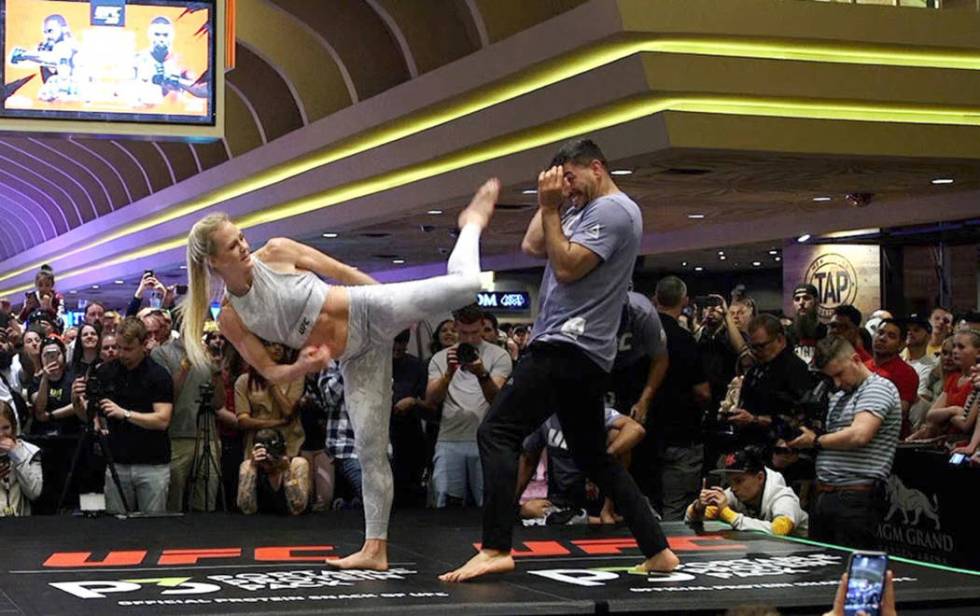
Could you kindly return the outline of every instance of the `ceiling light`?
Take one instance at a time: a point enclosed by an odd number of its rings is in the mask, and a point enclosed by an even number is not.
[[[720,250],[716,253],[719,255],[723,255],[725,254],[723,250]]]
[[[797,238],[798,243],[804,243],[808,241],[811,237],[811,235],[809,234],[803,234]]]
[[[188,269],[186,265],[181,265],[180,264],[179,269],[184,270]]]
[[[91,286],[92,289],[99,289],[100,287],[100,285],[96,284]]]
[[[953,184],[954,180],[950,178],[937,178],[930,181],[934,185],[940,185]]]
[[[721,254],[718,259],[723,261],[727,259],[727,257],[723,254]]]
[[[432,215],[439,215],[443,214],[443,210],[433,209],[427,211],[427,214]]]
[[[124,281],[122,280],[114,280],[114,284],[119,285],[125,284],[124,283]]]
[[[770,250],[769,253],[771,255],[777,255],[778,253],[778,251],[776,250]]]
[[[322,237],[330,239],[338,237],[338,233],[332,232],[322,233]]]
[[[393,259],[392,263],[395,264],[404,264],[406,260],[402,259]]]
[[[779,262],[781,261],[781,257],[780,256],[776,256],[774,260],[777,262]]]
[[[522,191],[522,194],[526,195],[530,195],[537,194],[537,190],[535,189],[526,189]]]
[[[78,291],[73,289],[68,292],[71,294],[77,294],[78,292]]]
[[[634,171],[627,169],[617,169],[611,171],[610,174],[616,176],[622,176],[631,175]]]
[[[705,214],[688,214],[687,218],[692,219],[701,219],[705,218]]]
[[[821,196],[817,197],[814,197],[813,200],[815,202],[828,202],[832,200],[832,198],[828,196]]]
[[[868,228],[862,229],[829,233],[824,235],[825,238],[832,239],[838,239],[868,235],[880,233],[880,228]]]
[[[682,261],[682,267],[687,267],[688,263],[689,262],[684,261],[683,263]]]
[[[753,261],[752,264],[754,267],[758,267],[761,266],[761,262],[759,261]]]
[[[703,267],[699,266],[698,266],[693,269],[697,272],[699,272],[703,271]]]

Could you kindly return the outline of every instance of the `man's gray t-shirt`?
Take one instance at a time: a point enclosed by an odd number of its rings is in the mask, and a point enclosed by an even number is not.
[[[168,428],[168,432],[171,438],[194,438],[197,434],[197,419],[199,407],[199,389],[202,384],[211,381],[213,371],[192,366],[189,370],[178,396],[175,398],[171,422]],[[182,340],[175,339],[151,350],[150,357],[170,374],[175,386],[174,394],[177,395],[176,386],[177,376],[181,369],[181,363],[186,355]],[[212,419],[212,435],[215,427]]]
[[[565,342],[577,345],[606,372],[612,369],[617,346],[617,336],[625,297],[631,277],[642,234],[642,217],[638,205],[622,192],[596,198],[581,208],[571,208],[562,214],[562,230],[568,241],[584,246],[603,260],[590,272],[578,280],[567,284],[558,282],[550,260],[546,266],[540,289],[540,310],[533,326],[533,341]]]
[[[668,351],[666,334],[657,311],[648,298],[639,293],[629,292],[625,318],[629,319],[618,338],[618,346],[613,369],[618,370],[631,366],[643,358],[659,358],[667,355]]]
[[[472,374],[460,368],[455,373],[449,385],[444,402],[438,437],[439,442],[475,442],[477,429],[485,416],[489,406],[478,379]],[[491,378],[508,379],[512,370],[512,361],[508,352],[497,346],[482,341],[478,346],[480,358]],[[429,365],[429,380],[441,378],[448,370],[448,349],[444,349],[433,356]]]
[[[838,392],[830,396],[826,426],[827,433],[837,432],[851,426],[856,415],[862,412],[869,412],[880,419],[882,423],[870,443],[860,448],[848,450],[822,449],[816,456],[816,475],[819,482],[835,485],[864,484],[876,481],[885,481],[889,478],[898,443],[902,414],[898,390],[892,382],[876,374],[872,374],[852,392]]]

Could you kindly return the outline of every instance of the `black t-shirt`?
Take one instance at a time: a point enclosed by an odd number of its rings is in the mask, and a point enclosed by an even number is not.
[[[712,412],[716,411],[726,396],[728,385],[735,376],[738,360],[738,353],[732,348],[727,329],[723,324],[712,332],[703,328],[697,340],[698,347],[707,380],[710,386],[712,399]]]
[[[48,387],[48,397],[47,404],[42,411],[54,411],[67,405],[71,404],[71,389],[74,377],[71,371],[66,369],[61,378],[56,381],[49,380]],[[32,424],[31,433],[37,435],[71,435],[80,433],[82,425],[77,416],[73,416],[47,421],[39,421],[35,418]],[[40,391],[41,377],[35,377],[28,388],[29,399],[33,400],[34,396]]]
[[[669,365],[663,381],[652,403],[649,413],[650,420],[655,428],[654,434],[667,445],[685,446],[702,441],[702,409],[695,399],[693,390],[695,386],[707,382],[696,341],[691,333],[680,326],[674,317],[660,312],[660,317],[666,336],[669,355]]]
[[[152,413],[154,403],[173,403],[173,382],[168,372],[147,356],[134,370],[127,370],[117,359],[98,367],[97,375],[105,387],[109,388],[107,397],[121,407],[134,413]],[[148,430],[121,419],[108,419],[110,449],[117,464],[138,464],[155,465],[168,464],[170,460],[170,440],[166,430]]]
[[[787,344],[783,351],[768,363],[755,365],[748,371],[742,384],[740,407],[757,416],[791,415],[802,396],[814,386],[813,378],[806,364],[796,356],[792,348]],[[750,442],[761,444],[768,440],[768,430],[751,424],[739,430],[744,445]]]
[[[257,512],[266,514],[289,515],[290,512],[285,492],[285,482],[280,483],[279,488],[273,488],[266,473],[259,470],[257,474],[256,488]]]

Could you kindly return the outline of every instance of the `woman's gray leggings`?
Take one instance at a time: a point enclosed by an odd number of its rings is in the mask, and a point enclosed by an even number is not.
[[[390,416],[392,404],[392,348],[394,336],[415,322],[473,303],[480,288],[479,241],[482,228],[476,225],[468,225],[461,230],[447,265],[447,275],[421,280],[390,284],[349,287],[350,307],[347,348],[340,358],[347,410],[354,430],[356,452],[362,466],[363,500],[367,539],[386,539],[393,496],[392,474],[387,455]]]

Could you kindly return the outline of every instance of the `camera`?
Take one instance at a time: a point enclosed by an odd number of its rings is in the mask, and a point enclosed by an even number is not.
[[[253,447],[260,446],[265,449],[270,459],[274,461],[280,459],[286,455],[286,445],[284,437],[280,431],[271,429],[263,429],[257,433],[254,440]]]
[[[91,374],[86,380],[86,396],[90,402],[96,402],[102,399],[110,398],[114,392],[111,383],[102,381],[96,374]]]
[[[830,395],[833,389],[832,381],[827,377],[821,374],[817,374],[818,382],[813,388],[806,392],[795,404],[790,413],[773,416],[771,431],[774,437],[788,442],[794,440],[802,434],[801,428],[805,427],[818,432],[822,431],[824,419],[828,409]]]
[[[460,342],[457,347],[457,357],[461,365],[462,364],[469,364],[479,360],[479,353],[477,347],[471,344],[464,342]]]

